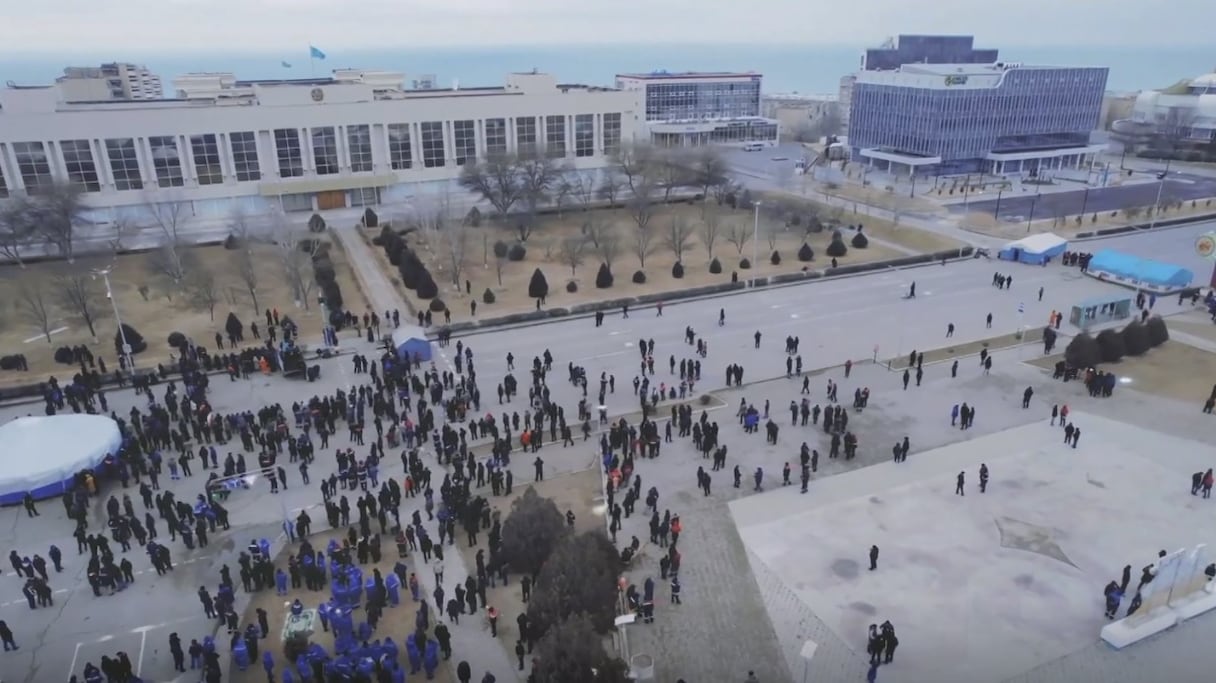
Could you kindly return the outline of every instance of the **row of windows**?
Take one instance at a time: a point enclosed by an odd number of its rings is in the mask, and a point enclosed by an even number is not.
[[[123,191],[144,189],[135,138],[105,139],[104,148],[116,189]],[[91,193],[101,190],[101,179],[90,140],[62,140],[59,145],[68,179]],[[152,136],[147,139],[157,188],[184,187],[183,157],[176,136]],[[47,146],[41,142],[18,142],[11,145],[24,187],[33,191],[54,182]],[[199,185],[222,184],[224,179],[218,135],[210,133],[188,136]],[[236,181],[259,181],[262,176],[258,154],[257,134],[249,130],[227,134]],[[306,173],[300,129],[284,128],[272,132],[279,177],[285,178],[302,177]],[[333,175],[341,172],[335,126],[310,129],[310,144],[317,175]],[[372,172],[374,163],[370,124],[346,126],[347,144],[351,173]],[[443,121],[419,123],[422,166],[426,168],[444,167],[447,161]],[[395,171],[412,169],[414,159],[410,123],[387,125],[389,165]],[[453,158],[458,167],[477,157],[476,120],[453,121]],[[595,156],[595,114],[581,114],[574,116],[573,151],[576,157]],[[550,115],[543,118],[547,143],[545,152],[556,159],[567,156],[565,115]],[[485,153],[506,153],[508,145],[506,118],[485,119]],[[517,118],[515,128],[516,146],[521,152],[538,149],[538,117]],[[621,113],[603,114],[603,153],[612,154],[620,149],[622,124]],[[8,185],[0,173],[0,198],[8,196]]]
[[[756,82],[742,83],[690,83],[649,85],[646,89],[646,120],[691,120],[703,118],[735,118],[760,115],[760,84]]]

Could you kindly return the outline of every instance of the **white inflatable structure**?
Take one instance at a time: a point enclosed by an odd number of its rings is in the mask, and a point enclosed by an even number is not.
[[[0,505],[19,504],[28,491],[36,500],[60,495],[80,470],[97,467],[108,455],[117,454],[122,442],[117,424],[109,416],[70,414],[53,416],[18,418],[0,426]]]

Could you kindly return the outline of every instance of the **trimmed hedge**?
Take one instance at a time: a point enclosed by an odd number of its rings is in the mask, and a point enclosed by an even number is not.
[[[781,261],[781,257],[778,251],[774,250],[770,257],[770,263],[775,266],[780,265]]]
[[[565,288],[568,293],[574,293],[578,291],[578,284],[572,280],[567,282]]]
[[[632,282],[636,284],[644,284],[646,281],[646,276],[645,272],[641,270],[636,270],[633,274],[631,278]]]
[[[718,274],[722,273],[722,266],[718,258],[714,257],[710,263],[708,269],[711,274]]]
[[[600,289],[611,288],[614,282],[614,278],[606,262],[602,262],[597,272],[595,280],[595,286]]]
[[[678,261],[673,264],[671,273],[673,278],[678,279],[682,279],[684,276],[684,268],[681,262]]]
[[[1118,331],[1111,329],[1100,331],[1095,339],[1100,349],[1102,363],[1116,363],[1127,354],[1122,335]]]
[[[187,343],[187,339],[183,333],[174,331],[168,335],[167,341],[170,347],[175,348],[179,348],[183,346]]]
[[[497,258],[507,258],[509,250],[509,246],[503,241],[499,240],[499,241],[494,242],[492,249],[494,254]]]
[[[1100,364],[1102,357],[1101,348],[1096,340],[1087,333],[1082,332],[1069,343],[1065,350],[1065,360],[1071,366],[1077,368],[1089,368]]]
[[[851,246],[858,249],[864,249],[868,247],[868,238],[863,234],[865,233],[858,231],[851,240]]]
[[[528,294],[530,298],[541,299],[547,296],[549,288],[546,278],[541,270],[537,267],[532,274],[528,287]]]
[[[1169,334],[1168,329],[1163,319],[1159,316],[1151,316],[1145,324],[1148,332],[1149,341],[1152,347],[1157,347],[1169,340]]]
[[[434,298],[429,302],[428,308],[433,312],[443,312],[447,308],[445,303],[439,298]]]
[[[834,232],[830,242],[826,250],[827,255],[833,257],[842,257],[847,254],[848,248],[845,244],[842,237],[838,231]]]
[[[492,290],[487,287],[483,293],[482,300],[484,304],[492,304],[496,302],[496,297]]]
[[[432,299],[438,296],[439,290],[437,285],[430,273],[424,270],[415,292],[420,299]]]
[[[127,343],[131,348],[131,356],[140,353],[147,349],[147,344],[143,337],[136,329],[125,323],[123,323],[119,332],[115,333],[114,342],[116,353],[121,356],[123,339],[124,334]]]
[[[517,262],[524,260],[527,252],[526,247],[521,243],[516,243],[511,245],[508,251],[507,256],[510,261]]]
[[[740,261],[739,266],[740,269],[747,270],[751,268],[751,264],[749,259],[745,257]]]
[[[797,253],[797,257],[800,262],[811,262],[814,258],[814,251],[805,241],[799,249]]]
[[[1142,355],[1150,349],[1151,345],[1146,327],[1133,319],[1123,330],[1121,334],[1127,355],[1136,356]]]

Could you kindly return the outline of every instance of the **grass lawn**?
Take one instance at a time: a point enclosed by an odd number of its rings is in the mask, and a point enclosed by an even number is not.
[[[1115,373],[1126,386],[1147,394],[1177,399],[1195,405],[1197,412],[1209,395],[1216,380],[1216,354],[1176,341],[1170,340],[1139,357],[1127,356],[1117,363],[1101,364],[1100,369]],[[1056,363],[1064,358],[1062,353],[1034,360],[1031,364],[1052,371]]]
[[[804,236],[816,255],[811,263],[798,262],[797,252],[804,240],[802,228],[788,227],[761,215],[756,248],[760,267],[749,270],[740,269],[740,260],[752,258],[753,211],[717,210],[719,230],[713,242],[713,254],[723,267],[720,274],[709,273],[710,253],[707,247],[702,206],[681,203],[657,206],[649,227],[653,237],[645,253],[645,267],[640,264],[636,225],[624,209],[594,209],[586,213],[575,211],[543,216],[525,243],[527,255],[521,262],[504,261],[500,274],[492,245],[498,240],[510,245],[519,239],[516,231],[491,220],[478,227],[463,229],[466,241],[457,279],[452,277],[451,253],[444,233],[409,232],[407,240],[440,285],[440,296],[452,312],[453,320],[469,320],[471,299],[477,299],[477,317],[501,315],[535,309],[535,301],[526,295],[533,272],[539,267],[550,287],[545,306],[563,306],[728,282],[735,271],[744,280],[751,272],[766,276],[829,267],[830,258],[824,253],[831,237],[829,232]],[[562,256],[564,241],[582,238],[585,221],[598,221],[619,237],[619,250],[612,260],[613,286],[602,290],[595,287],[595,275],[602,258],[589,243],[579,265],[574,270]],[[905,254],[872,241],[867,249],[850,249],[838,261],[840,265],[892,259]],[[680,280],[671,276],[676,252],[667,244],[673,223],[682,223],[692,230],[681,259],[686,274]],[[396,284],[400,281],[379,247],[375,247],[378,261]],[[426,305],[411,291],[401,290],[415,310]],[[495,304],[483,304],[483,293],[488,288],[495,294]],[[638,269],[645,273],[646,283],[636,285],[631,279]],[[773,266],[770,255],[776,250],[781,262]],[[578,287],[576,293],[565,290],[570,281]],[[845,230],[846,244],[853,235]],[[368,229],[368,238],[378,231]]]
[[[274,307],[297,322],[306,340],[320,335],[321,312],[316,301],[318,289],[314,286],[307,309],[296,306],[274,245],[253,244],[253,261],[261,266],[256,283],[258,311],[239,271],[237,252],[216,245],[185,248],[186,273],[196,269],[211,272],[216,282],[217,301],[213,317],[204,304],[194,305],[190,296],[158,272],[154,252],[80,258],[73,263],[55,261],[0,266],[0,355],[25,354],[30,366],[30,372],[0,371],[0,386],[42,381],[54,375],[64,381],[78,371],[77,366],[55,364],[53,354],[57,347],[84,344],[106,361],[108,371],[118,367],[114,340],[118,326],[102,281],[89,278],[81,281],[88,289],[95,318],[96,340],[77,311],[62,300],[60,278],[104,267],[113,267],[109,278],[122,321],[143,335],[149,349],[135,357],[136,367],[150,367],[170,359],[169,333],[177,331],[214,351],[214,333],[221,330],[230,311],[246,325],[255,321],[264,326],[264,310]],[[340,245],[334,244],[330,252],[346,308],[361,313],[367,306]],[[39,292],[52,333],[49,344],[35,315],[30,314],[25,289]],[[259,343],[246,333],[246,344]]]

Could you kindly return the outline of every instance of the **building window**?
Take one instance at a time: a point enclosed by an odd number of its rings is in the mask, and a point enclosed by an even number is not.
[[[287,178],[304,176],[304,167],[300,142],[299,130],[294,129],[275,129],[274,133],[276,152],[280,177]]]
[[[575,157],[587,157],[594,156],[595,152],[594,118],[594,114],[580,114],[575,116],[574,127]]]
[[[100,183],[89,140],[65,140],[60,142],[60,146],[68,177],[71,182],[80,185],[86,192],[97,192],[101,190]]]
[[[546,125],[546,152],[549,157],[557,158],[564,157],[566,153],[565,130],[565,117],[561,115],[550,115],[545,117]]]
[[[352,207],[367,206],[374,206],[379,204],[379,188],[375,187],[369,187],[365,188],[357,188],[349,191],[349,205]]]
[[[527,154],[535,151],[537,142],[537,129],[536,120],[534,117],[516,118],[516,148],[518,152]]]
[[[284,212],[308,212],[313,210],[313,195],[308,193],[294,193],[281,195],[281,201]]]
[[[237,180],[242,182],[249,181],[258,181],[261,177],[257,146],[256,133],[249,131],[229,133],[229,137],[234,166]]]
[[[202,134],[190,136],[191,147],[199,185],[221,184],[223,180],[223,173],[216,134]]]
[[[9,189],[4,175],[2,166],[0,166],[0,199],[4,198],[8,198],[10,195]]]
[[[130,138],[122,138],[120,139],[106,139],[105,144],[116,189],[122,191],[143,189],[143,182],[140,170],[137,151],[134,139]]]
[[[443,122],[422,122],[420,132],[424,167],[429,168],[443,167],[445,163],[443,128]]]
[[[182,171],[180,151],[173,136],[152,136],[149,140],[158,186],[164,188],[184,186],[184,177]]]
[[[485,119],[486,154],[505,154],[508,148],[505,119],[499,118]]]
[[[48,157],[43,142],[18,142],[13,144],[13,150],[16,158],[18,170],[22,178],[26,191],[32,194],[44,187],[48,187],[54,184]]]
[[[603,116],[603,148],[604,154],[609,155],[618,153],[620,149],[621,139],[621,113],[605,113]]]
[[[410,124],[388,124],[388,136],[390,167],[394,170],[407,170],[412,168],[412,154],[410,128]]]
[[[356,173],[373,171],[373,159],[370,135],[370,126],[366,124],[347,126],[347,141],[351,171]]]
[[[475,120],[459,120],[453,122],[455,162],[459,166],[464,165],[467,161],[476,159],[476,145]]]
[[[330,175],[339,173],[338,152],[334,127],[320,127],[311,130],[312,145],[315,167],[317,175]]]

